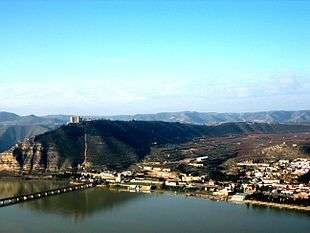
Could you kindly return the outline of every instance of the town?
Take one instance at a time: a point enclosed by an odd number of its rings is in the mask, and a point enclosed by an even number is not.
[[[205,197],[216,200],[223,200],[237,202],[244,202],[259,201],[283,204],[288,204],[304,206],[309,206],[310,194],[310,187],[309,182],[310,160],[306,158],[297,158],[292,160],[284,159],[277,160],[269,163],[257,163],[250,161],[237,163],[238,179],[234,181],[217,181],[209,179],[207,175],[198,175],[183,173],[172,169],[164,163],[156,162],[144,162],[139,164],[133,169],[118,173],[106,171],[81,171],[81,175],[78,180],[84,182],[89,181],[100,180],[106,188],[121,189],[135,192],[138,191],[149,192],[153,190],[167,190],[184,193],[189,196],[194,196]],[[187,163],[188,166],[199,167],[204,167],[208,162],[208,156],[204,156],[191,159],[182,160],[181,163]]]

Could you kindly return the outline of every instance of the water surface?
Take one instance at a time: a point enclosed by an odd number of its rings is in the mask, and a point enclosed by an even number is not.
[[[8,207],[0,208],[0,232],[13,233],[67,233],[71,232],[78,233],[126,232],[133,233],[163,233],[167,232],[174,233],[204,232],[217,233],[249,232],[256,233],[307,233],[310,228],[310,217],[307,213],[266,208],[250,207],[223,202],[216,202],[204,199],[186,197],[169,193],[159,194],[160,193],[147,194],[109,191],[97,188],[69,193],[38,200],[31,201]],[[23,186],[32,185],[37,185],[24,183]],[[0,180],[0,191],[2,185]]]

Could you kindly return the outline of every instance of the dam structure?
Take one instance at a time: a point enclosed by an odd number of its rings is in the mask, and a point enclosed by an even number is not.
[[[97,183],[82,183],[84,184],[73,185],[60,188],[53,189],[34,193],[26,194],[19,195],[0,199],[0,208],[6,206],[17,204],[23,202],[44,198],[50,196],[58,195],[70,192],[79,191],[83,190],[97,186]]]

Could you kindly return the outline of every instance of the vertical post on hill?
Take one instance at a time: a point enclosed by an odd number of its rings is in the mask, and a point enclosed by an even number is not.
[[[87,160],[87,148],[88,150],[87,145],[87,135],[85,131],[84,133],[84,157],[83,166],[86,166]]]
[[[83,129],[84,137],[84,155],[83,153],[84,159],[81,165],[83,166],[81,167],[85,170],[87,166],[87,152],[88,148],[87,141],[87,135],[85,123],[82,122],[81,125]]]

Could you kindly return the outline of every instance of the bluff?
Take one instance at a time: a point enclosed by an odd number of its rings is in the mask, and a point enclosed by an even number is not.
[[[76,168],[80,165],[91,168],[117,170],[123,170],[143,159],[146,155],[150,154],[152,147],[157,146],[163,147],[168,144],[178,144],[186,142],[199,137],[219,137],[229,135],[237,135],[257,133],[285,133],[310,132],[310,126],[269,124],[261,123],[227,123],[215,126],[207,126],[176,123],[149,121],[120,121],[99,120],[64,126],[37,136],[30,140],[25,140],[4,153],[0,154],[0,171],[33,173],[40,172],[56,172]]]

